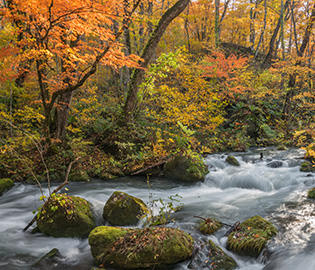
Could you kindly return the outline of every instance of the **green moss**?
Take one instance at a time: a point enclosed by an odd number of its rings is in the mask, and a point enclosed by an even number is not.
[[[193,250],[193,240],[190,235],[180,230],[171,228],[165,228],[127,229],[112,227],[101,226],[96,228],[90,233],[89,240],[91,247],[92,254],[97,264],[110,265],[113,267],[134,269],[154,266],[171,264],[188,259],[191,255]]]
[[[178,155],[176,156],[165,164],[163,169],[165,178],[169,178],[186,182],[191,182],[204,181],[205,176],[208,172],[207,166],[206,166],[201,158],[190,158],[192,157]]]
[[[140,199],[132,196],[120,191],[115,191],[111,196],[106,203],[103,210],[103,218],[107,221],[112,225],[117,226],[135,225],[140,221],[138,220],[142,218],[148,213],[148,209],[145,203]]]
[[[38,215],[37,222],[38,229],[43,233],[55,237],[87,237],[92,229],[95,227],[95,222],[90,209],[90,203],[83,199],[79,197],[72,196],[68,196],[64,194],[57,194],[50,199],[43,207]]]
[[[287,147],[284,145],[279,145],[277,148],[277,150],[281,151],[286,150],[287,150]]]
[[[255,216],[243,222],[240,226],[240,230],[235,231],[231,233],[228,237],[227,247],[228,249],[239,253],[244,255],[248,255],[256,258],[267,243],[270,238],[277,233],[277,229],[269,222],[259,216]]]
[[[6,191],[10,189],[14,186],[14,183],[11,179],[7,178],[3,178],[5,179],[0,179],[0,196]]]
[[[315,188],[314,187],[310,189],[309,188],[307,197],[313,199],[315,199]]]
[[[226,159],[225,161],[231,165],[236,166],[240,166],[239,162],[237,160],[234,156],[230,156],[230,154]]]
[[[315,166],[309,161],[305,161],[301,164],[300,171],[303,172],[315,172]]]
[[[237,264],[234,259],[224,253],[224,252],[221,248],[216,245],[210,240],[209,241],[209,248],[210,246],[209,259],[210,259],[212,268],[218,270],[231,270],[236,268],[237,266]]]
[[[212,234],[216,231],[222,227],[222,223],[219,221],[215,219],[209,219],[200,223],[199,227],[198,228],[201,233],[206,234]]]

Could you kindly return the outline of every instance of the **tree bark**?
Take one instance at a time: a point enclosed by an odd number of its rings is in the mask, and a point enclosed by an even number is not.
[[[290,0],[287,0],[283,8],[283,12],[280,13],[280,17],[277,24],[272,37],[269,44],[269,50],[267,55],[266,56],[262,65],[262,68],[267,69],[271,66],[273,57],[274,57],[275,47],[276,39],[279,31],[281,27],[281,23],[282,23],[284,18],[284,14],[288,7],[290,2]]]
[[[288,86],[289,90],[286,94],[285,102],[284,104],[282,118],[285,120],[289,120],[291,115],[292,100],[296,93],[295,84],[296,86],[296,78],[297,74],[295,71],[292,75],[290,73]],[[304,35],[301,46],[300,47],[298,51],[298,57],[303,57],[303,55],[309,43],[310,38],[315,21],[315,4],[314,4],[311,15],[310,16]],[[295,64],[295,66],[299,66],[303,62],[299,58]]]
[[[175,4],[164,13],[158,24],[154,30],[145,47],[141,57],[143,61],[139,63],[142,68],[135,69],[132,75],[129,86],[122,117],[122,124],[127,125],[133,121],[134,114],[137,104],[137,97],[139,89],[139,85],[142,83],[145,73],[145,68],[147,68],[151,60],[153,59],[155,51],[159,42],[165,31],[169,25],[176,17],[180,15],[189,4],[190,0],[178,0]]]

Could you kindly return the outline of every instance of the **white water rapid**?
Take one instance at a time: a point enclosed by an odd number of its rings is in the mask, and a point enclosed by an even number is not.
[[[107,200],[114,191],[119,190],[140,198],[149,205],[149,195],[151,191],[153,199],[162,199],[167,202],[169,196],[178,194],[182,197],[181,201],[184,205],[182,210],[173,214],[175,221],[167,226],[177,227],[191,234],[197,243],[202,240],[211,239],[237,261],[240,270],[254,270],[258,269],[271,270],[315,270],[315,220],[314,201],[306,198],[307,190],[315,185],[315,174],[299,172],[299,167],[302,161],[303,151],[298,149],[292,149],[284,151],[277,151],[270,148],[261,148],[242,153],[232,153],[240,163],[240,167],[231,166],[225,162],[226,154],[217,154],[208,156],[205,161],[209,168],[209,173],[203,183],[189,184],[178,183],[167,179],[150,179],[150,191],[144,178],[125,178],[108,181],[94,180],[87,183],[72,183],[68,185],[68,194],[82,197],[91,202],[98,221],[98,226],[102,224],[102,209]],[[23,233],[22,230],[33,217],[32,211],[38,209],[40,193],[37,186],[21,184],[17,184],[14,188],[5,193],[0,198],[0,269],[6,270],[29,269],[43,269],[34,267],[34,263],[53,248],[58,248],[64,258],[53,265],[48,265],[44,269],[90,270],[94,265],[87,239],[63,238],[59,239],[37,234]],[[224,227],[211,236],[203,236],[195,229],[199,221],[195,216],[216,218],[225,223],[232,224],[237,221],[243,221],[255,215],[259,215],[273,222],[279,231],[276,237],[269,243],[270,257],[266,265],[261,264],[259,260],[234,254],[225,250],[227,238],[223,236],[229,227]],[[168,268],[179,270],[188,269],[189,261],[185,261]],[[280,167],[272,168],[270,163],[276,161]],[[265,156],[260,160],[260,152]]]

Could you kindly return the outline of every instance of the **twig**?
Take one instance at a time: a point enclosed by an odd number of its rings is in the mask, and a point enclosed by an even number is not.
[[[72,166],[76,161],[80,159],[80,157],[77,157],[76,159],[71,162],[70,163],[67,169],[64,182],[55,189],[52,193],[53,194],[55,194],[60,190],[66,185],[69,183],[68,179]],[[23,230],[24,233],[30,226],[34,224],[37,219],[37,215],[34,216],[34,217]],[[47,200],[44,205],[48,203],[50,200],[51,196],[51,194]]]

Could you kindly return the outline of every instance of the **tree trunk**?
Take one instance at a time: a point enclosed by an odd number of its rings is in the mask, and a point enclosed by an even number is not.
[[[283,8],[283,12],[280,12],[280,17],[277,24],[272,37],[269,44],[269,50],[267,56],[266,56],[262,65],[262,68],[267,69],[271,66],[273,57],[274,57],[275,47],[276,39],[279,31],[281,27],[281,23],[282,23],[284,18],[284,14],[288,7],[290,2],[290,0],[287,0]]]
[[[295,71],[293,74],[290,74],[289,79],[288,87],[289,89],[286,95],[285,101],[283,109],[283,113],[282,118],[285,120],[289,120],[291,115],[292,100],[296,93],[295,84],[296,86],[296,77],[297,75]],[[309,43],[310,38],[315,20],[315,5],[314,5],[306,28],[301,46],[299,50],[298,51],[298,57],[302,57]],[[301,65],[301,59],[299,59],[295,64],[295,66],[297,66]]]
[[[145,68],[147,68],[150,62],[154,58],[154,53],[159,42],[165,31],[169,25],[176,17],[180,15],[183,10],[189,5],[190,0],[178,0],[175,4],[164,13],[157,26],[153,32],[147,43],[141,56],[143,61],[139,63],[141,68],[134,70],[130,82],[126,99],[124,106],[123,115],[122,114],[123,119],[122,123],[127,125],[133,121],[134,114],[137,104],[137,97],[139,86],[142,82],[145,74]]]

